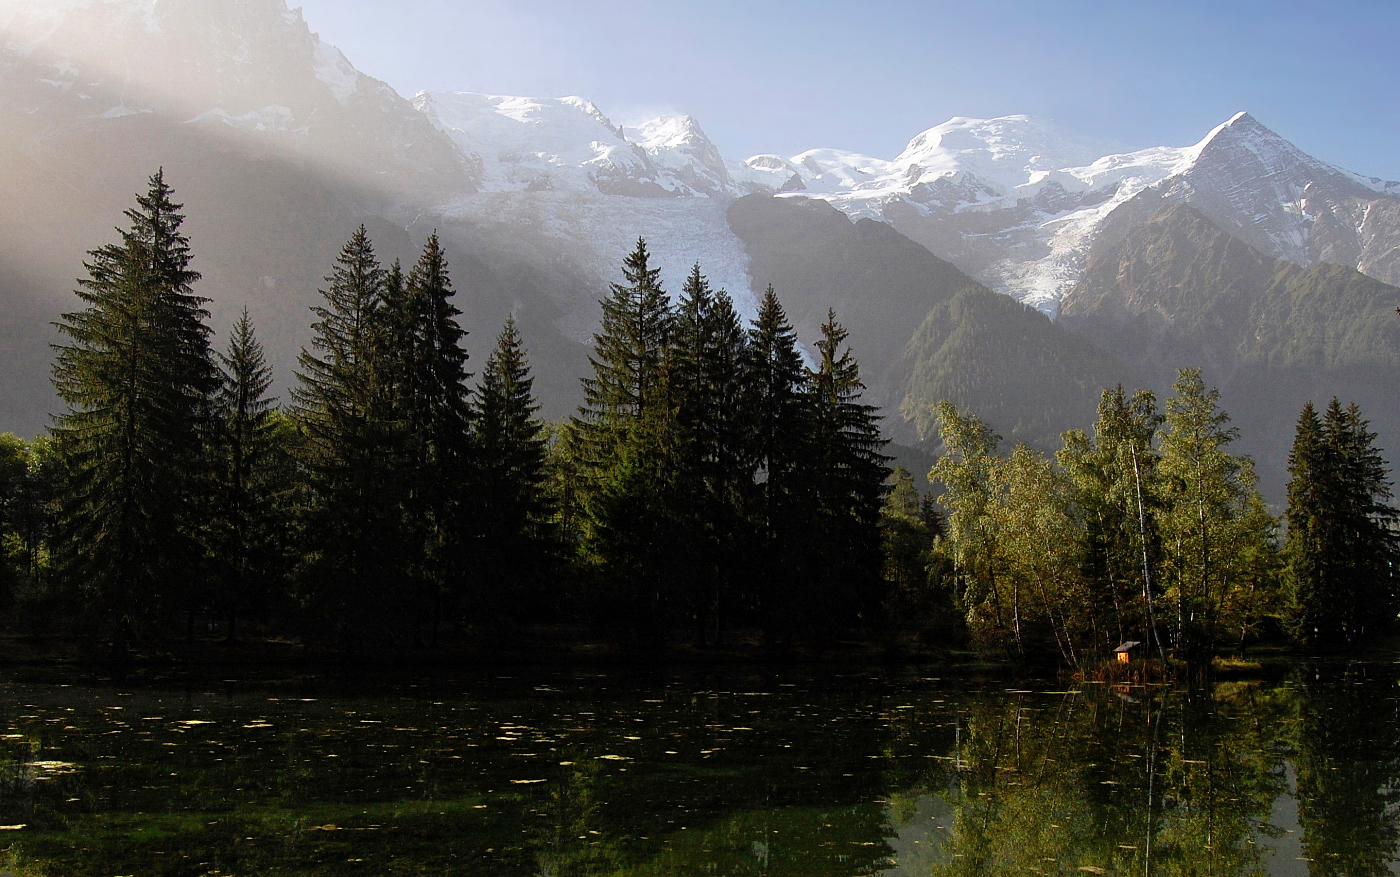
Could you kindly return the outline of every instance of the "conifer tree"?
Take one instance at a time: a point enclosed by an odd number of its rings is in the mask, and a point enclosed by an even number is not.
[[[602,329],[594,337],[594,351],[589,358],[594,376],[583,379],[584,401],[579,420],[589,434],[595,458],[602,463],[633,422],[649,410],[664,404],[666,358],[674,322],[669,300],[660,283],[660,270],[650,266],[650,252],[641,238],[632,252],[626,257],[622,268],[625,284],[611,283],[609,296],[602,301]]]
[[[414,545],[422,545],[416,565],[420,596],[419,612],[430,613],[434,633],[444,605],[464,601],[465,573],[473,566],[469,547],[472,535],[481,530],[466,502],[471,488],[471,404],[467,370],[468,354],[463,345],[466,334],[456,319],[462,314],[452,301],[455,296],[445,252],[435,232],[428,239],[418,261],[406,279],[404,300],[390,322],[398,327],[399,340],[394,350],[400,374],[399,414],[406,431],[406,478],[411,486],[406,511]]]
[[[307,524],[314,595],[347,643],[359,641],[403,613],[402,601],[394,596],[402,582],[405,550],[411,550],[403,538],[402,503],[407,486],[402,476],[403,432],[395,400],[396,368],[383,346],[390,335],[384,303],[388,285],[390,299],[395,297],[390,275],[379,263],[363,225],[341,251],[323,294],[325,304],[314,307],[313,348],[301,352],[295,398],[312,498]]]
[[[882,452],[888,442],[881,436],[878,409],[861,401],[864,388],[856,361],[847,344],[848,332],[837,322],[834,311],[829,311],[816,346],[820,357],[816,369],[809,370],[806,403],[811,431],[806,446],[802,474],[813,523],[806,533],[813,538],[809,549],[817,560],[815,581],[823,584],[815,607],[825,615],[818,621],[823,628],[856,623],[857,616],[867,616],[879,602],[879,524],[890,460]]]
[[[798,542],[804,505],[797,476],[808,432],[806,399],[808,378],[796,336],[772,286],[768,286],[751,327],[744,361],[746,377],[746,400],[743,408],[750,420],[752,464],[759,474],[759,493],[754,514],[760,549],[757,578],[761,584],[759,596],[761,615],[769,635],[783,635],[784,620],[797,600],[802,574],[802,550]]]
[[[1344,409],[1335,397],[1321,419],[1309,403],[1300,418],[1290,459],[1288,532],[1285,550],[1290,603],[1289,620],[1292,633],[1300,642],[1322,646],[1354,641],[1392,625],[1396,610],[1393,571],[1397,555],[1397,512],[1391,505],[1391,486],[1386,463],[1374,443],[1376,437],[1355,404]]]
[[[675,504],[684,524],[678,533],[685,542],[677,548],[687,552],[692,617],[696,625],[698,643],[705,643],[707,626],[713,626],[717,640],[723,636],[726,594],[733,590],[732,576],[738,571],[743,511],[752,487],[752,467],[746,454],[748,425],[743,410],[745,336],[729,295],[723,291],[714,293],[696,263],[685,284],[678,310],[668,380],[668,396],[675,411]]]
[[[286,487],[275,482],[280,469],[272,457],[281,451],[273,414],[274,400],[266,395],[272,384],[272,375],[246,307],[232,329],[227,352],[219,354],[223,375],[215,407],[217,427],[215,434],[217,498],[211,524],[213,548],[222,581],[220,601],[226,614],[226,639],[236,640],[239,610],[258,598],[267,588],[274,573],[277,545],[285,536],[276,519],[276,496]]]
[[[60,516],[60,550],[66,574],[82,586],[115,628],[115,649],[123,653],[135,619],[156,610],[194,576],[199,552],[197,533],[208,472],[203,450],[208,431],[210,398],[218,383],[209,345],[206,300],[192,292],[200,274],[190,269],[191,247],[181,230],[184,217],[160,171],[126,215],[130,223],[120,242],[92,251],[77,294],[85,308],[64,315],[57,328],[68,340],[57,347],[53,383],[68,409],[58,418],[53,434],[68,471]]]
[[[672,409],[667,393],[674,315],[643,239],[623,263],[624,284],[611,284],[609,297],[602,301],[602,329],[594,336],[593,377],[583,379],[585,401],[575,422],[583,478],[582,497],[585,510],[584,546],[591,562],[603,570],[615,602],[610,613],[634,643],[655,646],[661,642],[676,608],[676,553],[670,550],[675,535]]]
[[[481,585],[476,596],[500,616],[522,617],[533,595],[526,587],[537,588],[549,571],[553,544],[549,531],[550,509],[546,494],[547,452],[543,425],[537,418],[539,406],[534,397],[526,352],[513,317],[508,318],[487,361],[475,399],[477,472],[473,500],[482,526],[478,552]]]
[[[1330,592],[1343,584],[1329,565],[1337,560],[1328,549],[1335,540],[1331,532],[1338,511],[1336,481],[1321,420],[1312,402],[1307,402],[1299,418],[1288,463],[1290,478],[1288,485],[1287,534],[1284,550],[1290,603],[1289,623],[1292,635],[1301,642],[1308,643],[1338,639],[1345,626],[1342,615],[1343,595]]]

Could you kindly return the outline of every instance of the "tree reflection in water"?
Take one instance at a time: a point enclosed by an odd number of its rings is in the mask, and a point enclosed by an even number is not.
[[[233,693],[0,685],[0,828],[0,870],[19,875],[550,875],[1025,875],[1389,875],[1400,841],[1400,747],[1396,671],[1374,668],[1300,668],[1284,683],[1224,683],[1197,689],[1084,685],[1061,691],[1015,691],[881,673],[845,677],[553,678],[550,685],[466,682],[427,694],[409,685],[298,698],[262,685]]]

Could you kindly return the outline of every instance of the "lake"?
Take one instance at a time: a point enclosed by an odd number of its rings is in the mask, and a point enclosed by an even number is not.
[[[944,679],[905,670],[732,670],[665,673],[508,671],[417,679],[319,677],[194,683],[177,681],[55,683],[0,677],[0,875],[552,875],[1373,875],[1394,873],[1400,829],[1400,668],[1382,664],[1299,665],[1281,682],[1220,682],[1204,689]]]

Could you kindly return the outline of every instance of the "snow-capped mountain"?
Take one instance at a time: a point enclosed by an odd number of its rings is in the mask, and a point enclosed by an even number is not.
[[[615,224],[616,214],[657,212],[637,199],[680,198],[694,220],[666,239],[701,257],[733,250],[731,233],[707,205],[755,192],[827,201],[853,218],[885,221],[998,291],[1056,315],[1061,298],[1077,280],[1111,213],[1136,198],[1159,198],[1190,204],[1263,252],[1306,266],[1322,261],[1350,265],[1388,282],[1400,282],[1400,184],[1364,179],[1308,156],[1244,112],[1221,124],[1196,145],[1116,153],[1043,121],[1020,115],[988,120],[957,118],[915,136],[900,155],[888,160],[835,149],[815,149],[790,157],[759,155],[742,162],[727,162],[691,116],[665,117],[628,129],[613,124],[594,104],[580,98],[544,100],[459,93],[419,95],[413,103],[483,168],[482,194],[568,192],[592,204],[597,222],[573,213],[591,231]],[[742,283],[740,262],[715,266],[730,284]],[[599,249],[597,267],[605,271],[619,253],[616,246]],[[474,198],[456,200],[454,208],[471,212]],[[537,221],[562,228],[558,217],[539,216]]]
[[[660,263],[667,288],[677,288],[693,263],[699,261],[715,286],[728,289],[743,310],[755,307],[743,244],[729,228],[724,210],[733,199],[753,190],[731,180],[723,158],[696,121],[688,116],[661,117],[629,130],[615,124],[592,103],[581,98],[542,99],[465,93],[420,93],[412,103],[480,168],[480,186],[472,191],[440,191],[434,209],[449,218],[518,229],[523,234],[547,239],[591,275],[594,292],[563,304],[568,313],[560,324],[569,337],[586,342],[596,328],[597,298],[639,236],[646,238]]]
[[[1244,113],[1220,125],[1196,145],[1121,152],[1033,118],[953,119],[915,136],[893,159],[829,149],[728,160],[694,117],[673,114],[623,128],[585,98],[538,98],[435,92],[408,99],[359,70],[283,0],[0,0],[0,401],[0,429],[38,430],[51,403],[49,327],[70,301],[85,251],[104,242],[148,174],[163,166],[183,201],[216,328],[249,305],[282,381],[289,379],[308,330],[307,311],[338,248],[358,223],[367,223],[384,259],[412,259],[425,234],[437,229],[452,254],[472,338],[487,338],[513,313],[540,355],[539,388],[550,417],[570,411],[603,294],[638,237],[647,238],[668,289],[675,290],[695,262],[749,314],[770,279],[795,306],[805,341],[830,305],[847,321],[869,371],[871,398],[897,411],[905,394],[905,350],[926,311],[969,285],[964,274],[1053,315],[1096,255],[1156,213],[1162,201],[1187,203],[1254,249],[1298,263],[1339,262],[1389,283],[1400,283],[1400,185],[1357,177],[1309,156]],[[950,305],[922,340],[929,351],[954,342],[944,373],[988,348],[986,336],[959,331]],[[1019,309],[995,299],[1008,312],[980,328],[1015,338]],[[865,271],[878,258],[898,261],[886,277]],[[830,245],[824,261],[809,256],[813,237]],[[1053,347],[1069,336],[1050,333],[1040,340]],[[1085,392],[1097,379],[1070,376]]]
[[[634,197],[722,197],[738,195],[718,150],[691,116],[661,117],[630,131],[612,122],[591,102],[579,97],[548,99],[463,93],[423,93],[413,98],[413,105],[478,162],[482,169],[482,192],[535,192],[556,190]]]
[[[1265,253],[1306,266],[1322,261],[1347,264],[1388,282],[1400,282],[1400,184],[1364,179],[1310,157],[1243,112],[1195,144],[1118,154],[1045,121],[1019,115],[987,120],[956,118],[920,133],[893,160],[830,149],[728,162],[692,116],[667,116],[624,129],[584,97],[548,99],[463,93],[423,93],[408,101],[362,72],[280,0],[0,0],[0,74],[11,109],[41,130],[56,117],[116,123],[129,116],[148,115],[290,151],[403,202],[405,212],[527,224],[564,240],[597,279],[609,277],[632,238],[646,235],[674,260],[672,274],[699,257],[740,300],[752,301],[746,261],[721,205],[752,192],[825,200],[852,217],[885,221],[991,287],[1054,315],[1065,292],[1077,281],[1109,215],[1137,197],[1188,203]],[[580,302],[571,332],[585,338],[593,302]]]
[[[850,215],[886,221],[994,288],[1054,314],[1063,295],[1076,282],[1109,214],[1143,194],[1190,204],[1264,252],[1306,266],[1322,261],[1351,265],[1389,282],[1400,281],[1395,250],[1400,240],[1400,184],[1360,178],[1308,156],[1243,112],[1187,148],[1164,147],[1096,157],[1095,147],[1023,115],[991,120],[955,119],[920,134],[892,161],[830,150],[817,150],[787,159],[764,155],[749,160],[750,173],[787,197],[822,198]]]

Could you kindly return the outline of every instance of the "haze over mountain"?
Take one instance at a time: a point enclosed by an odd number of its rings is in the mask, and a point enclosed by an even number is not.
[[[532,351],[547,417],[571,411],[603,291],[638,236],[646,236],[673,290],[694,261],[748,313],[764,285],[773,281],[809,343],[827,306],[849,324],[873,399],[886,407],[891,434],[912,442],[928,405],[945,395],[980,408],[1007,435],[1047,444],[1059,429],[1082,423],[1103,383],[1148,381],[1161,389],[1175,366],[1204,364],[1208,379],[1229,383],[1248,361],[1251,387],[1312,367],[1295,355],[1297,335],[1274,333],[1246,343],[1282,287],[1251,280],[1247,296],[1226,279],[1232,269],[1258,277],[1298,266],[1282,286],[1323,305],[1288,312],[1356,340],[1326,363],[1327,380],[1287,383],[1266,419],[1241,421],[1247,432],[1295,415],[1307,392],[1337,392],[1370,400],[1400,375],[1380,306],[1329,308],[1325,302],[1384,302],[1400,279],[1400,184],[1362,178],[1307,155],[1243,112],[1191,145],[1116,154],[1047,122],[1022,116],[951,120],[915,136],[901,154],[888,160],[831,149],[728,160],[690,116],[668,116],[624,128],[583,97],[539,98],[436,92],[406,98],[359,70],[280,0],[0,0],[0,429],[37,433],[56,404],[48,384],[52,320],[75,302],[70,293],[86,251],[106,242],[147,175],[162,166],[182,201],[217,329],[246,304],[254,314],[283,388],[291,381],[296,352],[308,338],[308,308],[341,243],[364,221],[385,259],[407,258],[435,228],[448,246],[474,350],[513,312]],[[1368,409],[1394,447],[1400,421],[1373,403]],[[1202,250],[1225,252],[1219,272],[1195,271]]]

